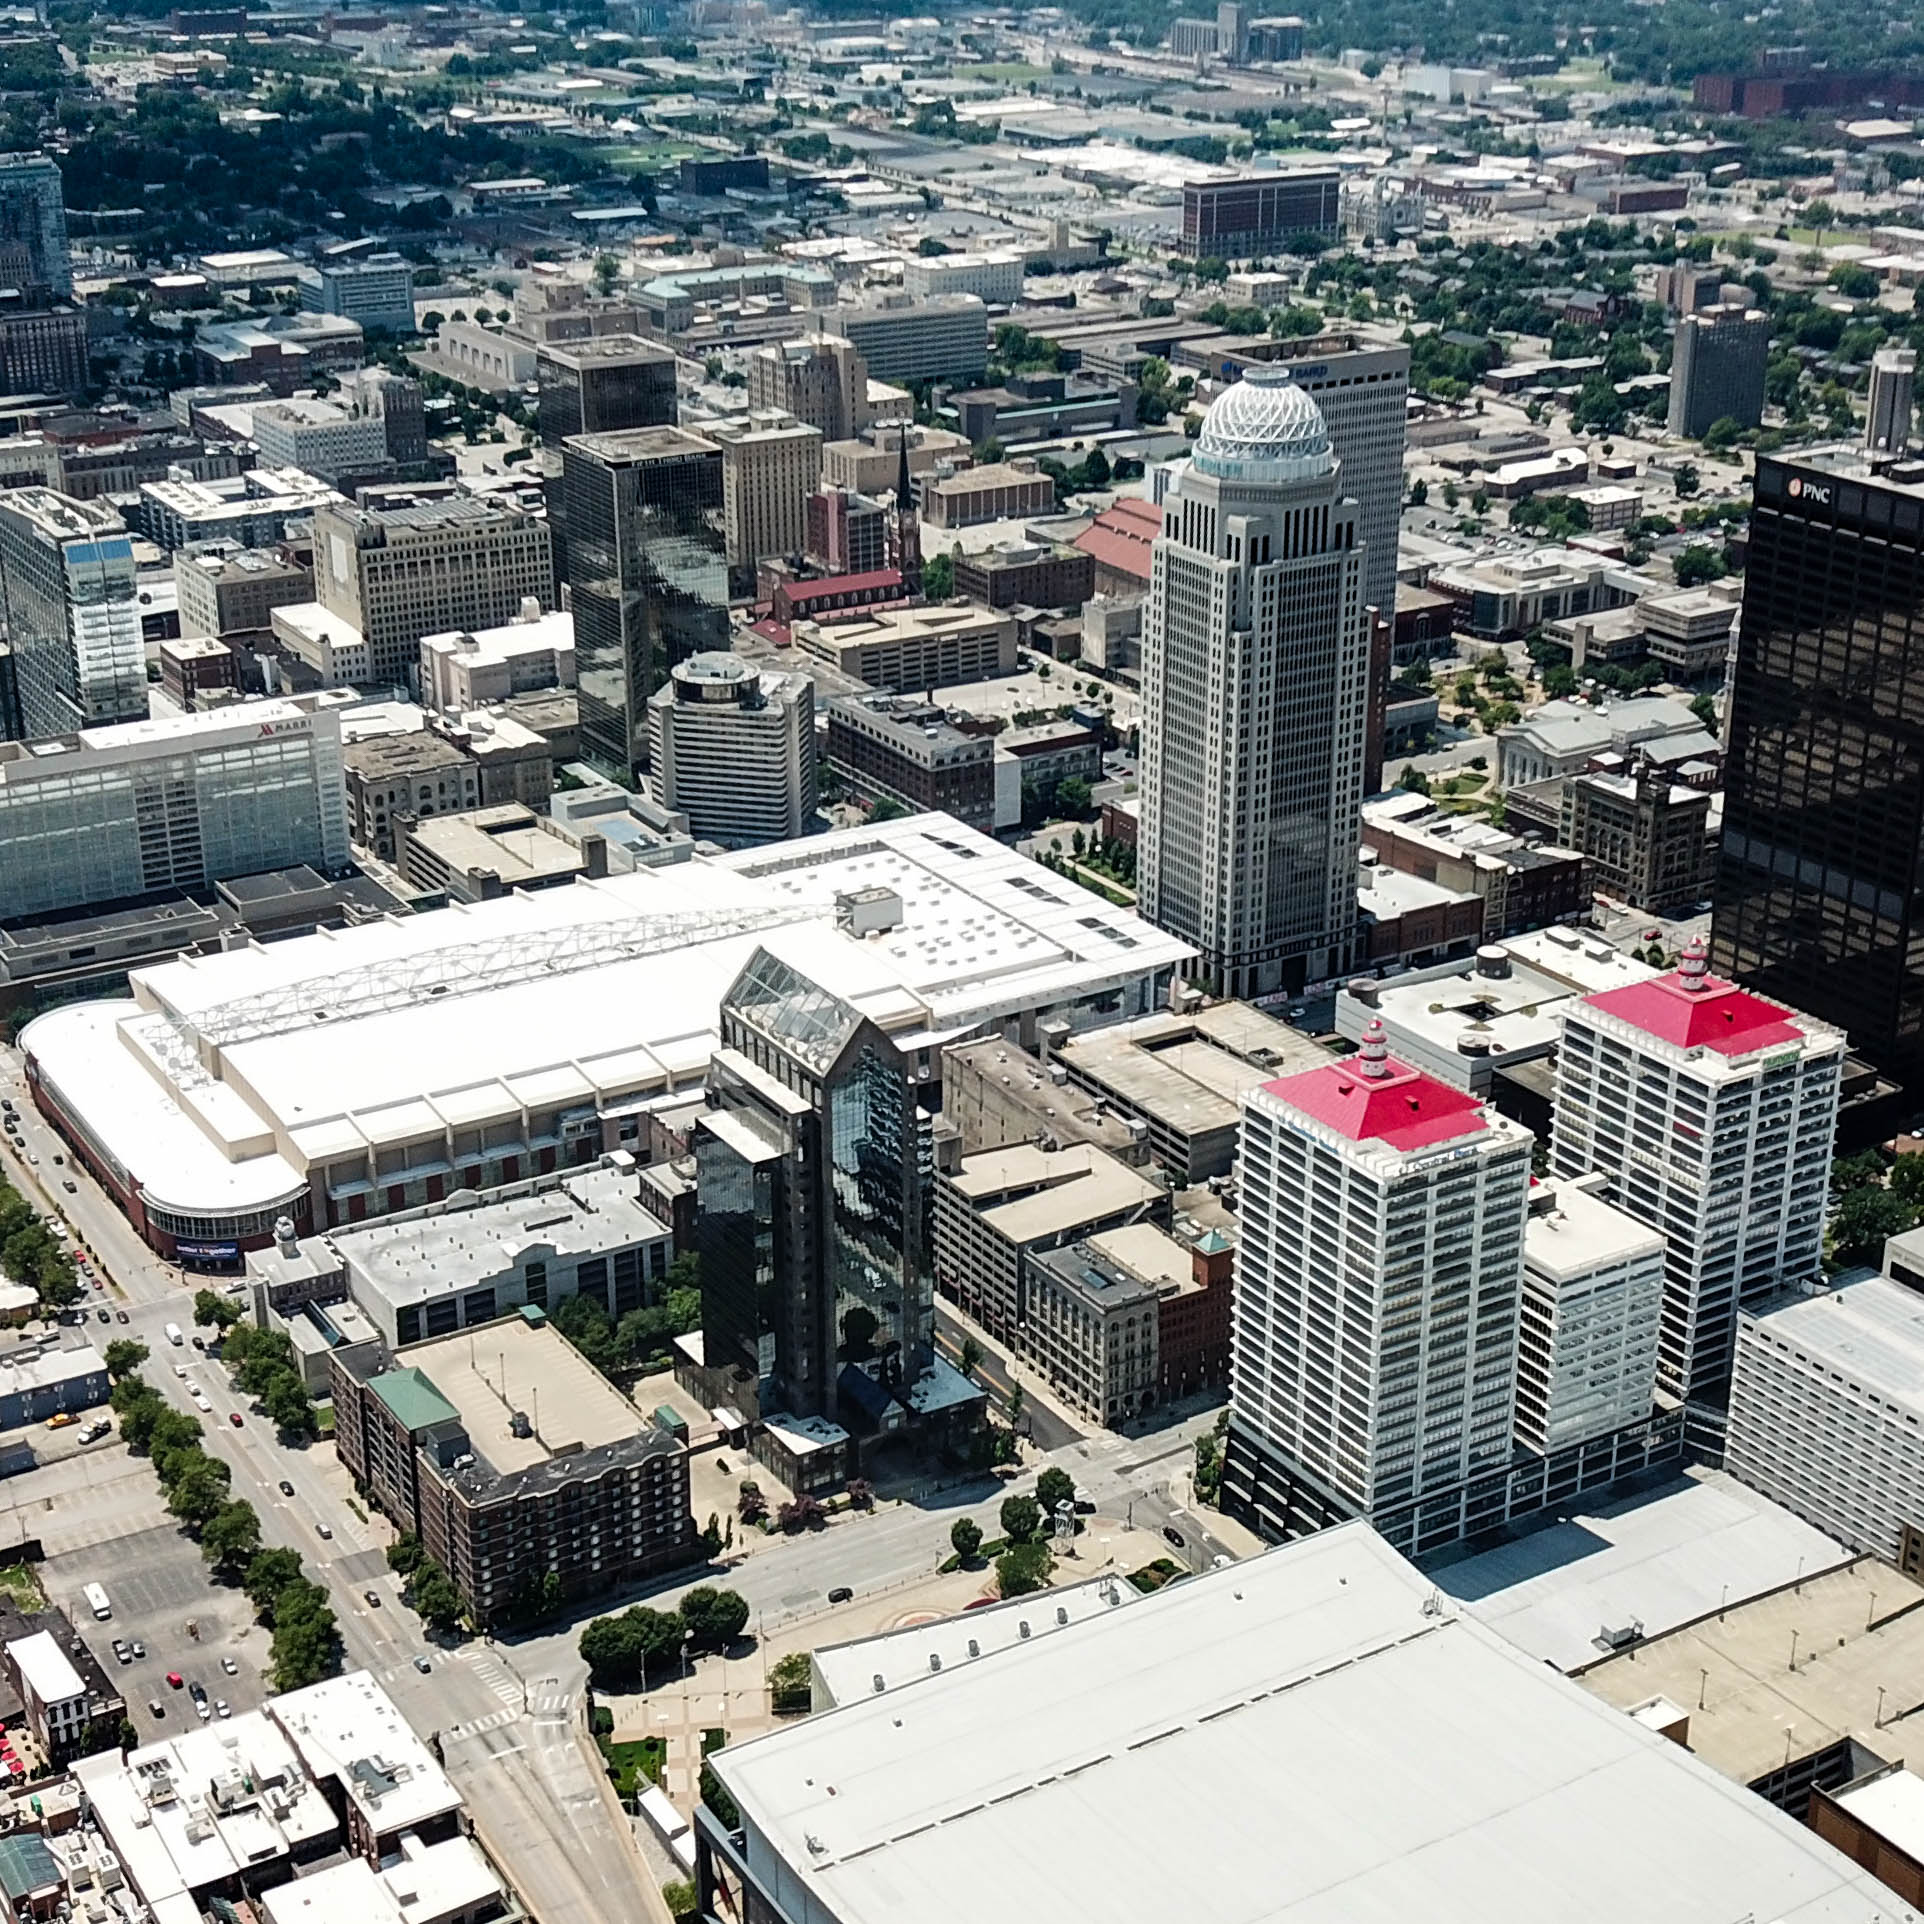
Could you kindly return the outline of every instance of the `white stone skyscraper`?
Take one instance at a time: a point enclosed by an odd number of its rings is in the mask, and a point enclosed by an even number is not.
[[[1348,967],[1357,915],[1356,880],[1369,647],[1363,543],[1358,505],[1346,497],[1318,406],[1281,368],[1255,367],[1211,405],[1191,460],[1165,495],[1166,529],[1156,541],[1144,628],[1139,891],[1144,915],[1198,945],[1202,971],[1233,997],[1297,988]]]

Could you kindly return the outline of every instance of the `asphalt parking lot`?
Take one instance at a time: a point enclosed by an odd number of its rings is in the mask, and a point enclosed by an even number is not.
[[[268,1659],[268,1640],[243,1592],[213,1584],[197,1546],[171,1520],[47,1560],[38,1571],[49,1600],[61,1605],[127,1699],[130,1717],[144,1730],[155,1722],[147,1706],[155,1699],[163,1703],[166,1723],[177,1727],[196,1718],[188,1690],[174,1690],[164,1681],[170,1670],[202,1685],[211,1701],[225,1699],[236,1712],[254,1708],[269,1694],[263,1672]],[[112,1609],[111,1621],[96,1621],[81,1592],[92,1581],[106,1589]],[[115,1637],[144,1642],[148,1655],[126,1666],[117,1663],[110,1645]],[[238,1669],[231,1677],[220,1668],[223,1655],[234,1659]],[[189,1620],[198,1627],[198,1639],[187,1633]]]

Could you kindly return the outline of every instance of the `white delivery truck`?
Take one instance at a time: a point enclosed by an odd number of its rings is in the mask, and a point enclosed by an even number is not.
[[[165,1334],[168,1341],[172,1346],[180,1347],[183,1342],[183,1333],[176,1323],[170,1322],[165,1325]]]
[[[84,1586],[83,1594],[96,1619],[107,1620],[112,1614],[109,1598],[103,1587],[97,1583],[89,1583]]]

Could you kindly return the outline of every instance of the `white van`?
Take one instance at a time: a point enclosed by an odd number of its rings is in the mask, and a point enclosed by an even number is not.
[[[172,1346],[178,1347],[183,1344],[183,1334],[180,1327],[176,1323],[170,1322],[165,1325],[165,1334],[168,1341]]]
[[[109,1620],[112,1614],[109,1598],[103,1587],[97,1583],[88,1583],[83,1590],[83,1595],[95,1618],[99,1620]]]

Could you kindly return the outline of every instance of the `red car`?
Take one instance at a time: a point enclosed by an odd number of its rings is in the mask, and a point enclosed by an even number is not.
[[[183,1687],[183,1679],[180,1673],[171,1671],[166,1674],[166,1681],[171,1688],[179,1689]]]
[[[230,1412],[229,1421],[235,1428],[242,1427],[243,1420],[241,1414],[237,1412]]]

